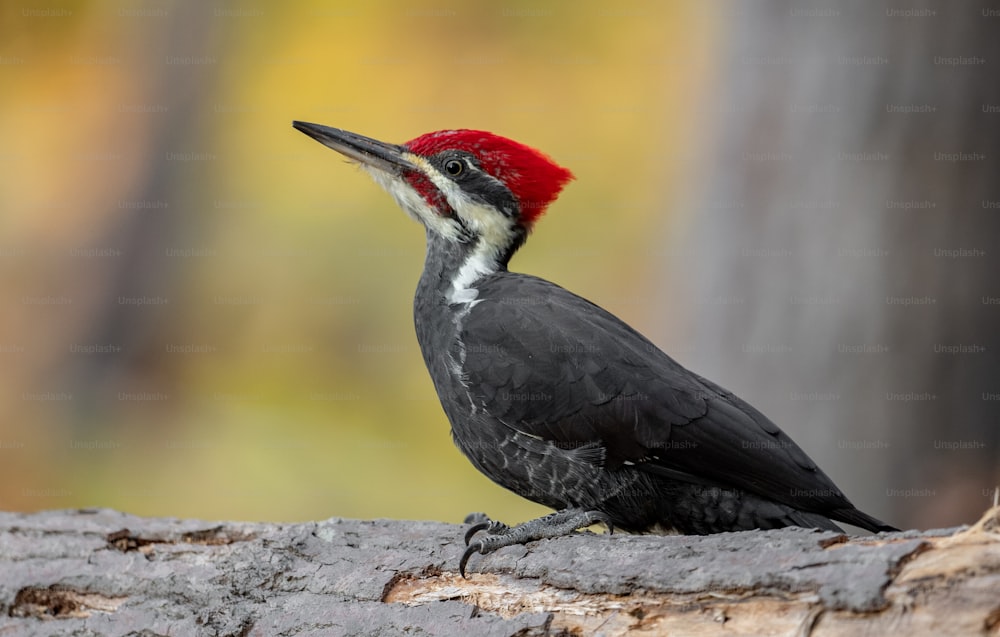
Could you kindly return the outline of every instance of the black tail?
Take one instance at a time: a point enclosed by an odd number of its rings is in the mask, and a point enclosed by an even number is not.
[[[874,532],[897,532],[901,530],[881,521],[855,508],[850,509],[839,509],[826,514],[829,518],[865,529]]]

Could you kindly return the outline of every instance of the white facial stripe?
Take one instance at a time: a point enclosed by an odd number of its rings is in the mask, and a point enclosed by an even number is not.
[[[479,203],[470,198],[456,183],[442,174],[424,158],[407,152],[404,158],[418,168],[444,196],[454,211],[478,238],[474,248],[454,279],[447,300],[452,303],[469,303],[470,307],[478,302],[478,291],[473,286],[480,278],[498,271],[500,254],[508,248],[514,234],[513,229],[514,221],[504,216],[491,207]],[[408,184],[377,169],[366,167],[380,185],[392,195],[398,204],[412,216],[448,239],[459,240],[461,232],[456,224],[438,215],[419,193]]]
[[[404,181],[376,168],[360,164],[382,188],[388,192],[405,212],[418,221],[433,229],[439,234],[451,240],[457,240],[460,235],[459,228],[451,221],[438,215],[435,211],[414,188]],[[413,155],[406,155],[412,162]]]
[[[480,204],[471,199],[456,183],[441,173],[424,158],[417,155],[407,154],[406,159],[420,169],[443,194],[453,209],[482,240],[500,250],[506,248],[512,234],[513,221],[497,212],[491,207]]]
[[[507,249],[513,235],[512,222],[501,215],[493,208],[474,202],[453,184],[450,192],[444,191],[451,206],[474,234],[478,235],[475,246],[453,280],[449,300],[453,303],[471,302],[475,305],[478,292],[473,285],[483,277],[495,273],[500,268],[499,259],[501,253]]]
[[[473,287],[476,282],[485,276],[496,272],[499,268],[498,260],[501,253],[507,249],[513,235],[513,220],[506,218],[493,208],[474,201],[453,181],[439,172],[423,158],[412,156],[406,158],[420,168],[445,197],[454,211],[478,238],[474,248],[452,282],[452,286],[447,299],[452,303],[469,303],[471,307],[478,303],[478,291]]]

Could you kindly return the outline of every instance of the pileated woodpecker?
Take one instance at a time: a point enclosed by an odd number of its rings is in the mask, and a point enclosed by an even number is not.
[[[343,130],[296,121],[293,127],[362,165],[426,231],[426,259],[413,302],[416,336],[457,446],[480,471],[502,487],[557,511],[510,528],[479,513],[471,517],[460,573],[473,553],[485,554],[504,546],[563,535],[598,522],[633,532],[675,532],[691,534],[798,526],[840,531],[835,520],[876,532],[898,530],[855,508],[831,480],[776,424],[739,397],[680,365],[634,329],[600,307],[544,279],[508,271],[508,262],[572,174],[542,153],[520,143],[480,130],[445,130],[425,134],[401,145],[389,144]]]

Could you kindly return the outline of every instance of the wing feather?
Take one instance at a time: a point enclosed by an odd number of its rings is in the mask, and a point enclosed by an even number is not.
[[[630,462],[651,473],[676,478],[688,475],[691,482],[741,489],[805,510],[841,509],[852,506],[832,482],[798,446],[763,414],[727,390],[685,369],[632,328],[608,312],[554,284],[528,275],[508,275],[480,281],[478,303],[464,319],[462,339],[466,346],[465,372],[474,399],[494,416],[532,436],[563,445],[598,443],[606,450],[605,463],[612,469]]]

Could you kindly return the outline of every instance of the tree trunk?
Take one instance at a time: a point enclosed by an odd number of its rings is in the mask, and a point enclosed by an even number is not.
[[[691,311],[692,337],[666,351],[682,351],[681,362],[747,399],[789,433],[860,508],[895,525],[922,528],[968,522],[986,507],[999,478],[1000,396],[996,246],[1000,231],[1000,155],[995,152],[1000,133],[1000,82],[996,81],[1000,47],[997,12],[982,4],[941,2],[804,4],[795,0],[753,0],[732,5],[714,100],[707,101],[704,161],[694,166],[679,209],[691,212],[691,221],[677,236],[677,257],[663,266],[678,276],[670,312]]]
[[[719,635],[995,634],[1000,627],[1000,508],[994,508],[973,528],[849,538],[835,533],[798,529],[671,537],[578,534],[472,558],[468,580],[457,575],[463,527],[436,522],[338,519],[296,524],[217,522],[136,517],[110,510],[50,511],[31,514],[0,513],[0,601],[5,611],[0,622],[1,634],[200,635],[479,635],[650,634]]]

